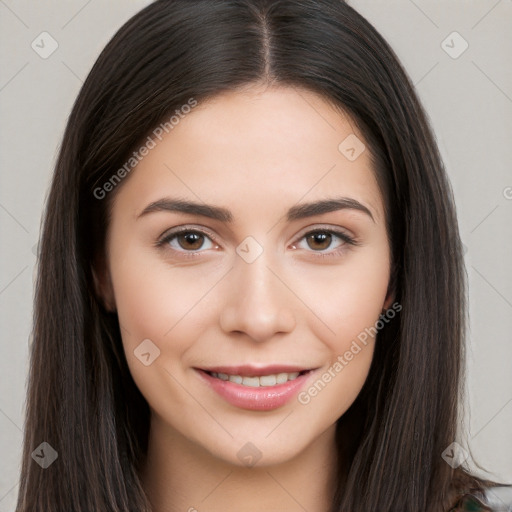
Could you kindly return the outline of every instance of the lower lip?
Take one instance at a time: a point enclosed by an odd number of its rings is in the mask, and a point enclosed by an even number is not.
[[[293,398],[311,375],[314,371],[309,371],[286,383],[270,386],[252,387],[234,383],[230,381],[225,381],[212,376],[203,370],[196,370],[199,374],[212,388],[216,392],[228,402],[237,407],[250,410],[265,411],[276,409],[284,405]]]

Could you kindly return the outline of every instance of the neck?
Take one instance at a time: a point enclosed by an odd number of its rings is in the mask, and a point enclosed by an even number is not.
[[[288,512],[326,512],[330,510],[335,488],[336,460],[335,425],[333,425],[293,459],[269,466],[239,467],[216,457],[199,445],[191,441],[152,414],[147,456],[141,477],[154,512],[224,512],[228,510],[243,510],[249,512],[284,510]]]

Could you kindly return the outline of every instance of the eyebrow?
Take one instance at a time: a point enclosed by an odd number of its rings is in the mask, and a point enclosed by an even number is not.
[[[150,213],[166,211],[184,213],[202,216],[226,223],[233,222],[234,216],[228,209],[221,207],[180,199],[162,198],[151,203],[136,217],[140,218]],[[335,198],[300,204],[291,207],[286,214],[287,221],[293,221],[340,210],[352,210],[359,211],[370,217],[373,222],[375,222],[374,218],[369,208],[353,198],[343,197]]]
[[[288,211],[286,216],[288,221],[291,221],[340,210],[352,210],[359,211],[369,216],[374,223],[375,221],[370,209],[360,202],[352,198],[340,197],[341,198],[336,198],[301,204],[291,207]]]

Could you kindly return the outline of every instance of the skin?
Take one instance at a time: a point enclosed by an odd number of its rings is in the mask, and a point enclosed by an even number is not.
[[[357,397],[368,374],[376,340],[371,339],[306,406],[295,398],[273,411],[251,411],[231,405],[204,384],[193,368],[218,365],[287,363],[317,369],[303,389],[309,387],[343,355],[362,331],[376,323],[383,309],[389,307],[390,248],[385,227],[384,203],[374,176],[368,148],[351,162],[337,148],[352,133],[365,142],[352,121],[313,93],[287,88],[254,86],[223,94],[194,108],[138,165],[117,189],[107,236],[107,264],[97,283],[105,303],[118,312],[129,369],[152,410],[148,457],[141,477],[156,512],[245,510],[328,511],[334,483],[335,451],[335,424]],[[162,210],[140,216],[147,205],[167,196],[229,208],[234,218],[231,224],[197,215]],[[373,217],[355,209],[343,209],[289,222],[284,214],[294,205],[342,196],[358,200],[369,209]],[[156,242],[169,229],[184,225],[213,235],[199,240],[193,258],[182,236],[157,248]],[[349,245],[336,237],[309,245],[304,234],[324,228],[336,229],[357,239],[359,246]],[[235,250],[250,235],[264,250],[252,263],[247,263]],[[146,367],[133,352],[147,338],[160,350],[160,355]],[[249,441],[262,453],[256,465],[249,468],[236,454]]]

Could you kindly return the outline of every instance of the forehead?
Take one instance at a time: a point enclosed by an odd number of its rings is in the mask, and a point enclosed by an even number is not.
[[[117,202],[125,203],[124,198],[138,213],[148,203],[166,195],[192,198],[229,207],[236,202],[243,208],[272,202],[289,206],[294,203],[338,195],[348,195],[369,205],[375,217],[380,218],[383,214],[382,201],[365,141],[352,119],[312,92],[289,87],[255,87],[237,91],[223,93],[206,102],[196,105],[189,113],[182,115],[169,132],[165,134],[139,163],[121,188]]]

